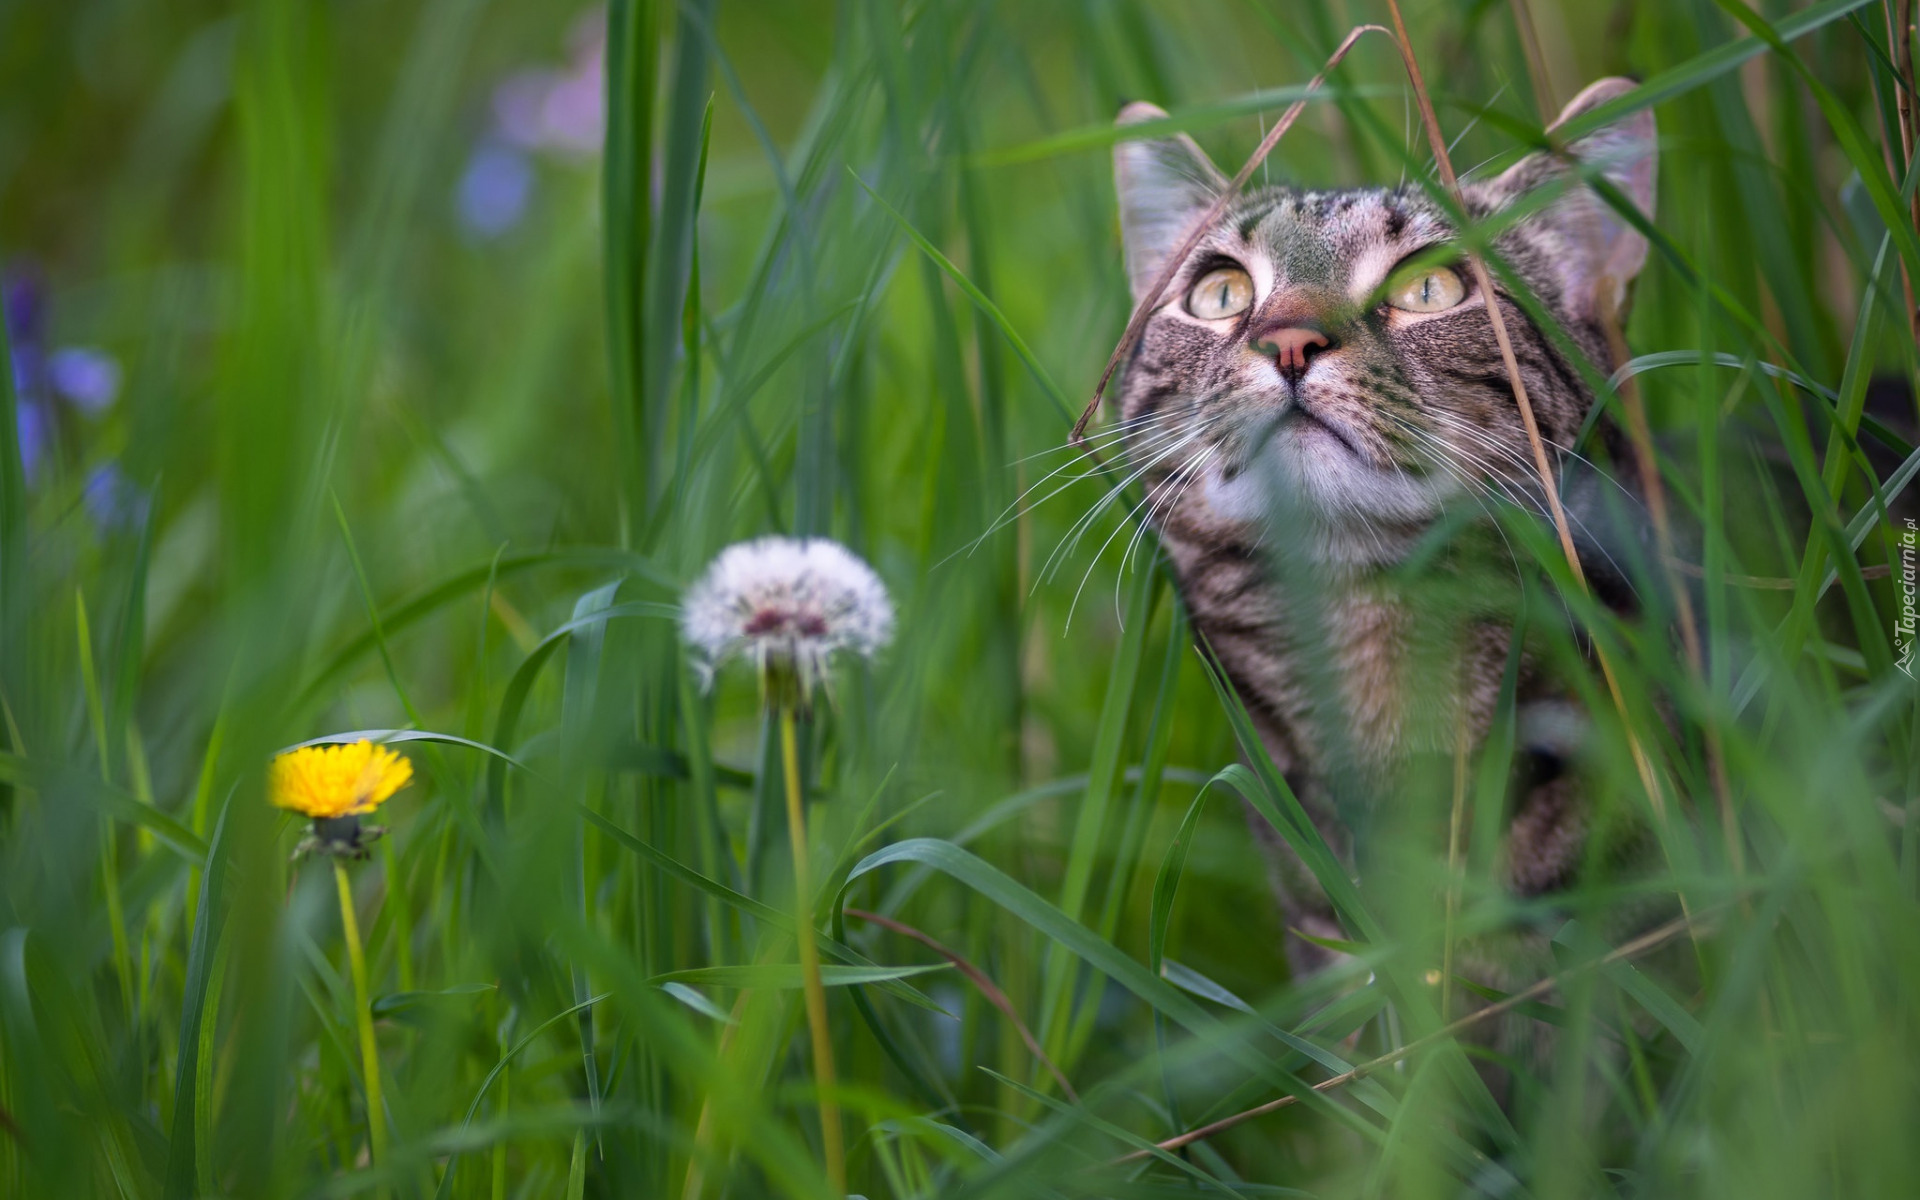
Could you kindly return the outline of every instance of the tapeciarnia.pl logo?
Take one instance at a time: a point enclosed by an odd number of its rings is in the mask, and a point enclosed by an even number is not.
[[[1894,644],[1897,655],[1896,667],[1912,680],[1916,646],[1916,627],[1920,620],[1920,613],[1916,613],[1916,597],[1920,592],[1920,573],[1916,569],[1916,547],[1920,542],[1920,526],[1913,517],[1906,517],[1899,535],[1901,567],[1899,577],[1900,607],[1893,631]]]

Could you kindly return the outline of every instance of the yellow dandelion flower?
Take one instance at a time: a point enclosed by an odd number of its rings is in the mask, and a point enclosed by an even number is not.
[[[270,793],[273,804],[317,820],[369,813],[411,781],[412,767],[408,758],[364,739],[355,743],[304,747],[276,756],[270,769]]]

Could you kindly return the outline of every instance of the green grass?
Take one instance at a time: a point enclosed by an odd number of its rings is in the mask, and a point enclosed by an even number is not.
[[[1616,664],[1623,704],[1590,683],[1602,801],[1659,827],[1659,869],[1527,909],[1493,889],[1508,724],[1468,775],[1458,913],[1445,904],[1450,762],[1408,781],[1357,884],[1334,864],[1191,643],[1166,577],[1117,504],[1070,541],[1107,486],[1073,466],[1027,510],[1128,316],[1107,158],[1121,100],[1153,99],[1227,164],[1239,163],[1353,22],[1385,20],[1385,5],[1314,0],[1067,0],[1046,4],[613,0],[605,150],[533,153],[527,209],[497,238],[465,231],[453,203],[501,79],[529,66],[567,69],[575,12],[539,2],[0,4],[0,263],[44,281],[48,323],[29,350],[98,345],[125,368],[119,400],[100,416],[0,386],[0,1196],[684,1196],[828,1196],[793,939],[820,937],[853,1191],[866,1196],[1903,1196],[1920,1176],[1920,708],[1893,641],[1916,362],[1903,280],[1920,276],[1884,6],[1859,0],[1530,2],[1546,77],[1533,77],[1508,3],[1411,2],[1411,36],[1462,170],[1539,141],[1539,103],[1611,72],[1643,78],[1664,138],[1653,252],[1627,328],[1674,508],[1699,530],[1701,672],[1689,666],[1663,600],[1629,623],[1581,598],[1547,525],[1507,514],[1535,630],[1571,661],[1570,611]],[[898,642],[801,728],[818,904],[795,920],[779,746],[744,675],[698,689],[672,621],[679,590],[725,543],[765,532],[831,534],[873,562],[900,606]],[[301,826],[265,804],[265,767],[277,748],[355,730],[407,730],[417,781],[381,811],[390,836],[352,866],[389,1132],[373,1164],[352,979],[330,870],[288,860]],[[1468,985],[1431,983],[1455,938],[1519,919],[1553,936],[1559,987],[1518,1004],[1560,1037],[1503,1114],[1441,1025]],[[1430,179],[1427,150],[1392,46],[1366,39],[1277,150],[1266,174],[1319,184]],[[1362,966],[1295,984],[1242,800],[1290,836],[1330,886]],[[1626,907],[1679,893],[1695,926],[1641,957],[1609,956]],[[1126,1154],[1287,1095],[1299,1100],[1171,1153]],[[102,514],[86,484],[110,463],[147,499]],[[15,429],[22,404],[58,415],[29,475]],[[926,943],[848,909],[920,931],[992,981],[999,1003]],[[1653,813],[1629,744],[1646,746],[1667,803]],[[1322,1095],[1310,1085],[1387,1058]]]

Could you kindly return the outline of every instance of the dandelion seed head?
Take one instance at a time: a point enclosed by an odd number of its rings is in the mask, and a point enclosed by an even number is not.
[[[740,657],[759,672],[764,685],[791,677],[803,702],[827,678],[834,656],[843,652],[868,659],[891,640],[895,615],[885,587],[869,566],[832,540],[767,537],[731,546],[720,554],[683,598],[682,632],[707,680],[727,660]]]

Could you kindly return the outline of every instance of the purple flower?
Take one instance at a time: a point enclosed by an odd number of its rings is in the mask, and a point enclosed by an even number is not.
[[[38,349],[32,345],[13,339],[10,333],[9,340],[12,352],[12,373],[15,392],[24,401],[37,395],[41,378],[43,374],[41,359]]]
[[[83,501],[89,513],[100,528],[109,531],[144,524],[149,503],[146,494],[124,474],[117,465],[110,463],[97,468],[88,478],[83,491]]]
[[[581,156],[599,154],[604,140],[605,120],[603,69],[597,56],[562,78],[546,92],[542,106],[541,123],[547,146],[555,150]]]
[[[39,461],[45,449],[47,438],[47,421],[38,404],[20,396],[16,411],[16,426],[21,463],[26,482],[31,485],[36,479]]]
[[[0,313],[4,318],[6,333],[12,356],[11,366],[15,390],[22,403],[39,398],[43,379],[43,341],[45,317],[44,288],[36,272],[29,268],[10,273],[0,281]]]
[[[590,11],[577,23],[571,36],[570,62],[563,68],[529,68],[510,75],[495,87],[491,103],[497,139],[521,150],[585,158],[600,153],[605,132],[605,12],[598,8]]]
[[[498,237],[514,227],[524,217],[535,180],[531,165],[522,151],[504,145],[483,144],[470,159],[457,188],[456,205],[460,221],[471,233],[488,238]]]
[[[43,372],[41,345],[45,317],[44,290],[37,272],[29,266],[0,276],[0,318],[4,323],[11,360],[0,369],[10,369],[16,397],[16,429],[22,468],[29,485],[34,482],[51,434],[48,419],[39,402]]]
[[[606,118],[605,97],[606,11],[600,6],[583,13],[570,30],[571,66],[560,83],[547,94],[546,123],[554,148],[583,155],[597,155],[603,147]]]
[[[539,150],[546,144],[544,113],[548,94],[560,78],[559,73],[551,70],[524,70],[509,76],[496,86],[492,96],[492,108],[495,126],[500,138],[510,145],[525,150]]]
[[[47,360],[47,377],[53,390],[89,416],[97,416],[113,404],[119,392],[122,377],[119,363],[108,354],[93,348],[74,346],[56,350]]]
[[[0,309],[4,309],[4,317],[9,338],[16,345],[37,345],[44,335],[44,287],[36,271],[29,267],[8,274],[0,285]]]

